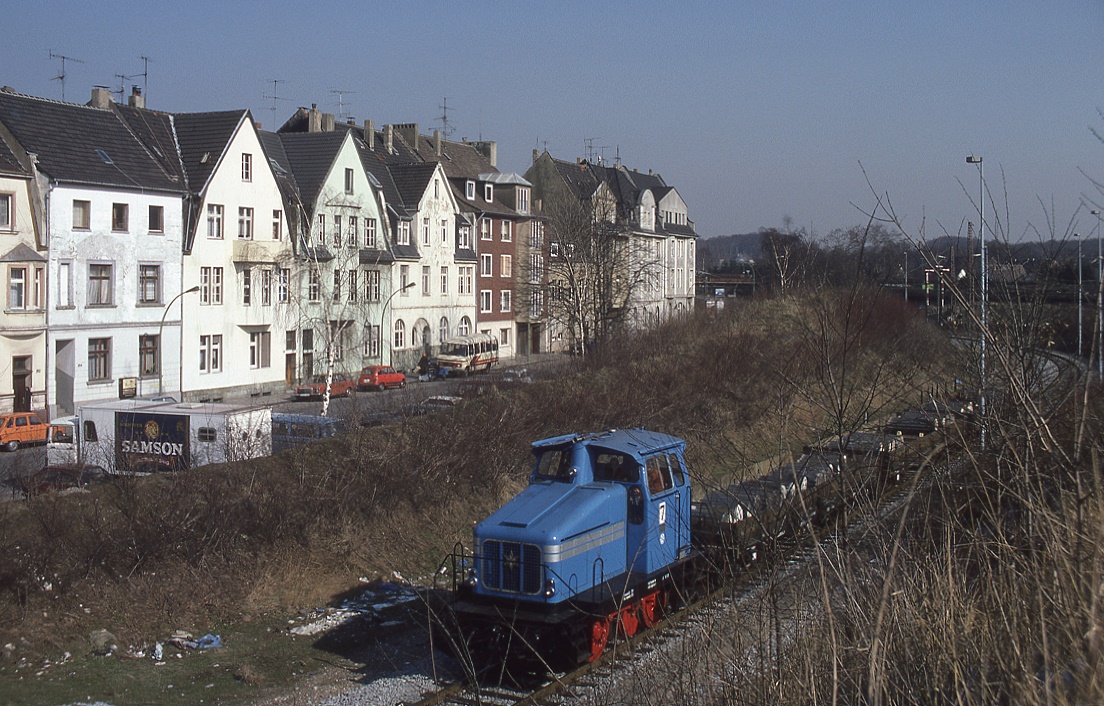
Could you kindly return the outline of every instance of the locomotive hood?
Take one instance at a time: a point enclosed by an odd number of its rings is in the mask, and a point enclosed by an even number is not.
[[[475,527],[474,534],[477,542],[488,539],[500,539],[530,543],[542,546],[554,545],[588,531],[619,522],[622,518],[626,501],[626,491],[623,486],[611,483],[590,483],[580,486],[558,483],[536,483],[529,486],[508,503]]]

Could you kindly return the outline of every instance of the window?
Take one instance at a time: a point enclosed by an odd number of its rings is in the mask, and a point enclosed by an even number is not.
[[[503,277],[508,278],[512,276],[512,255],[500,255],[500,276]]]
[[[354,171],[351,167],[344,170],[344,190],[346,194],[354,194]]]
[[[429,218],[422,218],[422,244],[427,247],[430,243],[430,229]]]
[[[333,245],[338,248],[341,244],[342,236],[342,215],[334,215],[333,220]]]
[[[381,298],[381,273],[377,270],[366,270],[364,279],[365,285],[365,299],[370,302],[378,302]]]
[[[394,327],[393,345],[395,349],[400,349],[404,347],[405,343],[405,323],[400,319],[395,322]]]
[[[492,254],[480,254],[480,277],[488,277],[492,276],[492,269],[493,265]]]
[[[282,210],[273,210],[272,215],[272,240],[280,240],[282,237]]]
[[[467,180],[465,187],[465,195],[468,200],[475,200],[475,182],[471,180]]]
[[[271,365],[270,361],[271,335],[269,331],[250,332],[249,357],[249,362],[250,368],[267,368]]]
[[[333,300],[336,301],[340,300],[341,296],[342,282],[342,274],[340,270],[335,268],[333,272]]]
[[[484,184],[484,199],[488,202],[492,202],[494,198],[494,189],[493,184]]]
[[[223,267],[202,267],[200,275],[200,305],[222,305],[222,291]]]
[[[527,187],[519,187],[517,193],[518,212],[522,214],[529,214],[529,204],[530,192]]]
[[[449,330],[448,319],[442,316],[439,323],[439,342],[443,343],[448,337]]]
[[[480,240],[491,240],[492,238],[491,234],[490,221],[487,219],[480,219]]]
[[[88,350],[88,382],[102,382],[111,380],[110,364],[111,338],[89,339]]]
[[[72,227],[76,230],[90,230],[90,216],[91,206],[90,201],[84,200],[73,200],[73,222]]]
[[[58,308],[70,308],[74,307],[73,296],[72,263],[68,261],[59,262],[58,289]]]
[[[430,288],[431,270],[430,266],[422,266],[422,286],[423,296],[430,296]]]
[[[318,302],[321,298],[321,283],[320,272],[314,268],[309,271],[308,282],[308,300],[311,302]]]
[[[554,241],[550,243],[550,256],[553,258],[558,258],[560,253],[560,246],[559,242]]]
[[[448,266],[441,266],[440,271],[440,290],[442,295],[447,295],[448,291]]]
[[[290,268],[281,268],[278,272],[277,294],[278,302],[283,303],[288,302],[289,298],[290,272]]]
[[[26,309],[27,268],[22,266],[17,267],[11,267],[9,270],[9,288],[8,309],[13,310],[21,310]]]
[[[529,282],[532,284],[540,284],[543,272],[543,256],[539,253],[534,252],[530,254]]]
[[[138,303],[146,305],[156,304],[160,304],[161,300],[161,266],[157,264],[139,264],[139,292]]]
[[[129,208],[128,204],[122,203],[112,203],[112,231],[117,232],[124,232],[128,231],[129,215]]]
[[[532,292],[530,299],[530,309],[529,316],[533,319],[537,319],[541,317],[543,304],[543,292],[539,291]]]
[[[492,310],[492,290],[480,290],[480,313],[490,313]]]
[[[253,235],[253,208],[249,207],[239,207],[239,226],[238,239],[252,239]]]
[[[365,224],[364,244],[366,248],[377,248],[376,235],[376,219],[372,218],[365,218]]]
[[[365,332],[365,337],[363,349],[365,357],[378,357],[380,352],[380,327],[377,325],[367,325],[364,330]]]
[[[473,292],[474,266],[461,266],[458,278],[458,294],[463,295],[471,295]]]
[[[434,179],[434,198],[437,199],[440,197],[440,183],[438,179]]]
[[[441,219],[440,224],[441,241],[443,244],[448,242],[448,219]]]
[[[242,270],[242,301],[243,305],[247,306],[251,305],[252,295],[252,271],[250,267],[244,267]]]
[[[207,237],[210,239],[223,239],[223,206],[216,204],[210,204],[207,211],[208,227],[208,232]]]
[[[402,293],[402,297],[408,295],[409,273],[409,265],[400,265],[400,285]]]
[[[164,233],[164,207],[157,205],[150,205],[148,211],[148,230],[152,233]]]
[[[326,219],[325,214],[318,214],[318,241],[321,245],[325,243],[326,227]]]
[[[216,428],[210,427],[199,427],[197,430],[197,441],[205,443],[213,443],[217,441],[218,434]]]
[[[510,328],[501,328],[499,336],[499,344],[502,346],[508,346],[509,342]]]
[[[263,306],[270,306],[272,302],[272,270],[268,269],[261,269],[261,302]]]
[[[90,264],[88,278],[88,306],[113,306],[113,264]]]
[[[351,269],[347,271],[348,285],[348,293],[347,297],[349,302],[354,303],[358,300],[358,271],[355,269]]]
[[[471,249],[472,247],[471,231],[470,226],[464,225],[460,227],[459,240],[459,248],[466,249]]]
[[[349,216],[348,244],[349,247],[358,247],[358,228],[359,224],[357,216]]]
[[[502,290],[500,293],[500,313],[507,313],[511,312],[511,308],[512,302],[511,298],[512,292],[509,290]]]
[[[45,293],[44,289],[45,283],[45,268],[42,266],[37,266],[33,268],[33,281],[30,304],[33,308],[38,309],[43,308],[45,304]]]
[[[503,220],[501,224],[501,232],[500,236],[502,242],[512,242],[512,222]]]
[[[463,316],[458,326],[457,333],[458,336],[465,336],[470,335],[471,331],[471,321],[467,316]]]
[[[242,182],[252,182],[252,155],[249,153],[242,153]]]
[[[141,335],[139,338],[139,372],[141,377],[151,377],[158,376],[160,368],[159,353],[159,337],[155,335]]]
[[[410,221],[400,221],[398,225],[397,244],[402,245],[410,245]]]
[[[201,373],[220,372],[222,368],[222,335],[200,335],[200,351],[199,370]]]
[[[6,231],[10,231],[14,230],[14,194],[8,193],[0,193],[0,230]]]

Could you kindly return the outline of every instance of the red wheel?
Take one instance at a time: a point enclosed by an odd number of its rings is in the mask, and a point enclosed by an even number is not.
[[[602,655],[608,642],[610,630],[610,617],[604,617],[594,620],[591,627],[590,644],[591,653],[587,662],[594,662]]]
[[[662,611],[662,595],[658,592],[649,594],[642,598],[640,604],[640,612],[642,621],[647,628],[651,628],[658,623],[660,615]]]
[[[632,637],[637,633],[640,623],[635,604],[622,609],[619,614],[620,625],[623,632],[627,637]]]

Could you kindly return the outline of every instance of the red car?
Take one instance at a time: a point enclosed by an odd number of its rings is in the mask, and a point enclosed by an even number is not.
[[[404,387],[406,382],[405,374],[395,371],[393,367],[387,366],[370,366],[362,369],[357,385],[358,390],[381,390],[387,387]]]
[[[314,399],[323,397],[326,386],[326,375],[316,375],[307,382],[296,386],[294,396],[299,399]],[[334,373],[330,386],[330,397],[347,396],[355,391],[355,382],[341,373]]]

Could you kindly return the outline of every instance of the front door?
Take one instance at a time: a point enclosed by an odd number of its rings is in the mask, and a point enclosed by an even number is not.
[[[31,356],[14,356],[12,360],[13,411],[18,412],[31,412]]]
[[[57,416],[63,416],[75,414],[74,392],[75,358],[75,342],[71,340],[58,340],[56,344],[55,364],[56,398]]]

